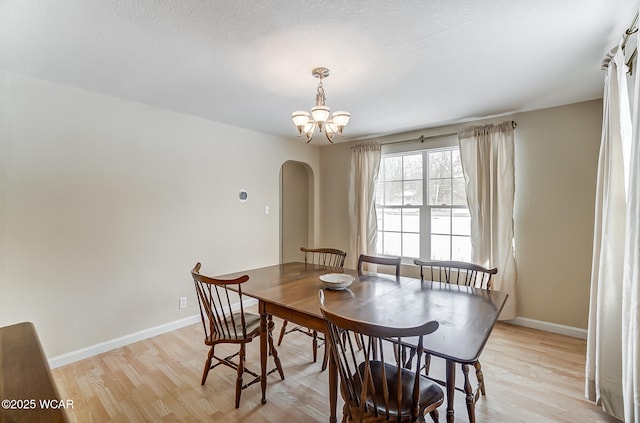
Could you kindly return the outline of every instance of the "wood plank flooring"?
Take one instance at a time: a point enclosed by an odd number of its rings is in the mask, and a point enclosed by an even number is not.
[[[66,412],[71,422],[253,422],[328,422],[327,375],[319,370],[321,363],[311,363],[311,338],[299,333],[288,334],[278,350],[283,363],[286,379],[282,382],[276,373],[269,376],[266,405],[261,405],[259,383],[243,390],[239,410],[234,408],[234,370],[221,366],[211,372],[204,387],[199,386],[207,349],[202,342],[202,327],[197,324],[127,346],[53,370],[53,374],[62,399],[72,399],[75,405]],[[578,422],[618,422],[584,398],[585,341],[573,338],[506,324],[497,324],[481,357],[488,395],[480,399],[476,406],[477,422],[541,423]],[[259,370],[259,342],[248,344],[247,365],[254,371]],[[456,422],[468,422],[464,399],[461,393],[456,394]],[[432,372],[441,372],[444,366],[434,357],[432,365]],[[440,422],[446,421],[445,405],[440,407]],[[280,321],[276,320],[276,335],[280,328]]]

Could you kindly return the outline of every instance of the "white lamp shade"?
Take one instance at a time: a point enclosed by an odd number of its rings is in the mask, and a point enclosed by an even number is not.
[[[308,112],[304,111],[297,111],[292,113],[292,118],[293,122],[296,127],[304,127],[308,122],[310,118],[310,114]]]
[[[336,126],[336,127],[340,128],[341,127],[345,127],[348,123],[350,118],[350,114],[349,112],[341,111],[337,111],[333,113],[332,119]]]
[[[330,113],[330,109],[328,107],[324,106],[316,106],[311,109],[311,112],[314,120],[319,123],[321,124],[325,122],[326,122],[329,117]]]

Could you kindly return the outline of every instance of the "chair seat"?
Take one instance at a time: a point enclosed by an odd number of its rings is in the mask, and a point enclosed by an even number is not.
[[[242,322],[241,317],[243,313],[237,312],[232,314],[232,320],[229,317],[229,321],[235,322],[235,334],[233,325],[229,327],[229,333],[222,334],[218,333],[212,333],[210,337],[204,342],[208,343],[219,342],[222,340],[231,341],[241,341],[254,338],[256,336],[260,334],[260,315],[244,312],[245,320],[245,325],[247,334],[246,339],[243,335]]]
[[[370,391],[366,401],[367,405],[372,408],[377,408],[379,413],[385,413],[386,408],[382,386],[383,380],[386,380],[390,405],[389,408],[391,415],[397,415],[398,406],[397,403],[397,386],[395,382],[397,379],[398,370],[397,366],[387,363],[383,363],[379,361],[371,361],[370,365],[373,383],[375,388],[375,395],[371,398]],[[435,404],[442,403],[444,399],[444,394],[442,390],[438,385],[420,374],[420,380],[419,385],[420,393],[419,408],[421,411]],[[410,416],[412,412],[412,400],[413,394],[410,390],[416,375],[413,371],[401,368],[402,387],[403,391],[401,397],[400,415],[405,416]],[[359,364],[359,370],[360,374],[364,374],[365,366],[365,362]],[[384,378],[382,372],[383,366],[386,373],[386,379]]]

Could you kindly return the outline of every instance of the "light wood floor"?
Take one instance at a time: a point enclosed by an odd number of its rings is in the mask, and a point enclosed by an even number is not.
[[[286,379],[282,382],[276,373],[269,376],[266,405],[260,405],[260,386],[256,384],[243,391],[239,410],[234,408],[234,370],[220,366],[211,372],[204,387],[199,385],[207,349],[202,343],[202,327],[197,324],[52,370],[62,398],[74,400],[74,407],[67,413],[72,422],[258,422],[328,422],[327,376],[320,371],[320,363],[311,364],[311,339],[300,333],[289,334],[278,350],[283,363]],[[576,422],[617,422],[584,398],[585,341],[506,324],[498,324],[491,336],[481,358],[488,394],[476,404],[477,422],[541,423]],[[255,370],[259,369],[259,343],[248,344],[248,365]],[[456,422],[468,422],[463,395],[458,393],[456,399]],[[444,404],[440,409],[440,421],[445,422],[446,411]],[[434,358],[433,371],[440,371],[438,361]],[[281,323],[276,320],[276,333]]]

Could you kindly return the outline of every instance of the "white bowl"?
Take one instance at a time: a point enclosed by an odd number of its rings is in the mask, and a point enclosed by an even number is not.
[[[340,273],[331,273],[325,274],[319,277],[322,282],[327,289],[337,290],[341,290],[346,288],[352,284],[354,277],[348,274]]]

